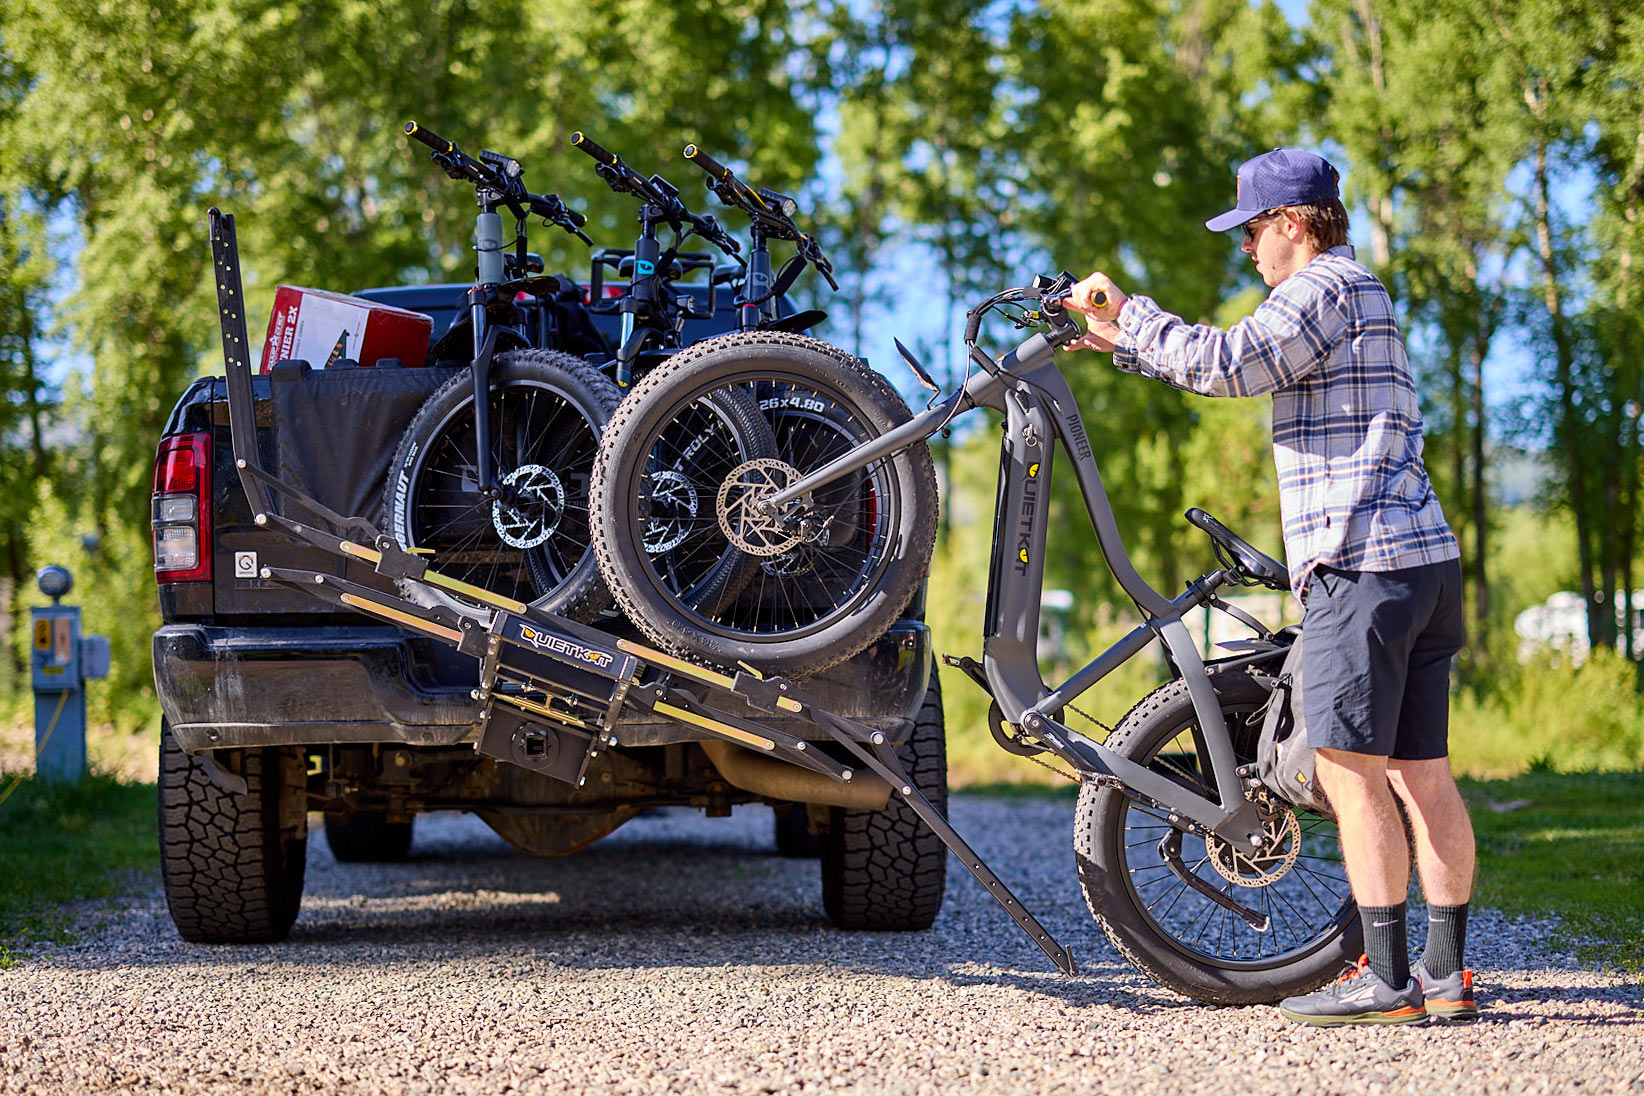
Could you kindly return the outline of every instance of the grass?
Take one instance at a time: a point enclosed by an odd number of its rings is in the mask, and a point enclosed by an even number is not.
[[[1636,974],[1644,973],[1644,771],[1604,773],[1532,772],[1505,780],[1463,780],[1462,787],[1471,809],[1479,850],[1475,902],[1510,914],[1557,915],[1562,925],[1554,944],[1573,947],[1582,960],[1608,962]]]
[[[0,807],[0,913],[0,969],[11,966],[30,941],[64,942],[72,939],[68,903],[111,896],[128,889],[131,871],[151,871],[159,865],[156,826],[156,789],[153,784],[129,782],[103,773],[94,773],[78,785],[52,785],[25,778]],[[17,783],[14,775],[0,774],[0,795]]]

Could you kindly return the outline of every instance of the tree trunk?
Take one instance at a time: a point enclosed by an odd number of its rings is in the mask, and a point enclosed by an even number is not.
[[[1562,308],[1559,261],[1555,250],[1551,220],[1546,139],[1537,138],[1534,159],[1534,213],[1537,253],[1542,266],[1543,300],[1548,313],[1555,350],[1555,387],[1559,404],[1559,421],[1556,433],[1566,468],[1570,504],[1575,517],[1581,588],[1587,612],[1589,645],[1596,648],[1601,642],[1600,621],[1610,606],[1598,604],[1585,464],[1578,441],[1579,429],[1572,340]],[[1538,118],[1544,116],[1544,107],[1534,88],[1527,88],[1525,97]]]
[[[1483,365],[1490,338],[1482,317],[1470,345],[1472,376],[1471,389],[1473,412],[1469,430],[1471,437],[1471,501],[1472,505],[1475,559],[1474,568],[1474,591],[1476,626],[1476,648],[1481,651],[1488,651],[1490,597],[1487,571],[1488,505],[1485,456],[1486,412],[1484,390]]]

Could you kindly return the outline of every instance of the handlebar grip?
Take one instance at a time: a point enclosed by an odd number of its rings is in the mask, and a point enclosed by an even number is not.
[[[568,220],[574,227],[579,228],[585,227],[588,221],[587,216],[579,211],[567,208],[565,212]]]
[[[693,143],[687,145],[683,151],[683,157],[695,164],[716,181],[722,181],[732,174],[729,170]]]
[[[1104,290],[1096,290],[1092,295],[1092,303],[1095,307],[1100,308],[1105,307],[1108,303],[1108,297]]]
[[[406,121],[404,128],[404,134],[414,138],[436,152],[443,153],[454,151],[455,147],[453,143],[441,137],[414,121]]]
[[[589,138],[579,131],[572,134],[570,141],[571,145],[583,151],[598,162],[611,166],[615,165],[618,161],[618,157]]]

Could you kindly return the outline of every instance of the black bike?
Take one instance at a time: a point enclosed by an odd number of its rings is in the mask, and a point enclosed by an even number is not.
[[[590,620],[611,603],[592,552],[588,512],[589,475],[601,432],[622,395],[594,364],[547,346],[532,344],[520,298],[552,299],[569,288],[560,278],[543,275],[540,261],[526,251],[526,219],[536,215],[586,241],[584,215],[568,209],[557,195],[528,192],[519,160],[485,150],[476,159],[413,121],[404,131],[431,149],[431,159],[454,179],[473,185],[479,209],[475,221],[477,268],[466,315],[441,336],[430,357],[464,362],[468,367],[435,392],[409,424],[393,458],[384,513],[388,533],[407,548],[433,555],[444,574],[547,611],[578,620]],[[502,209],[514,214],[515,230],[511,242],[503,237]]]
[[[1216,595],[1230,583],[1288,588],[1286,570],[1198,509],[1187,516],[1210,535],[1221,564],[1171,599],[1145,583],[1127,556],[1078,407],[1053,355],[1081,332],[1062,306],[1073,279],[1066,274],[995,295],[969,312],[965,339],[975,371],[950,397],[913,417],[888,383],[856,358],[813,338],[775,331],[730,335],[685,351],[644,379],[611,420],[595,471],[593,501],[601,564],[626,613],[660,647],[710,663],[797,674],[823,669],[863,648],[901,611],[927,570],[936,522],[936,484],[925,440],[967,411],[986,406],[1005,415],[982,659],[949,659],[992,696],[1001,744],[1014,752],[1046,755],[1070,767],[1082,784],[1075,835],[1081,883],[1095,917],[1124,956],[1157,980],[1188,995],[1223,1003],[1267,1001],[1316,985],[1359,950],[1357,916],[1328,817],[1292,806],[1258,782],[1253,772],[1260,719],[1294,632],[1275,633]],[[1114,576],[1146,618],[1118,643],[1058,686],[1046,685],[1035,657],[1056,441],[1069,454],[1099,544]],[[637,549],[659,490],[678,493],[676,453],[707,402],[739,396],[755,401],[774,435],[787,415],[807,418],[774,457],[749,459],[705,433],[687,469],[699,475],[691,490],[715,503],[676,550],[706,570],[740,558],[757,560],[757,572],[732,603],[699,600],[689,578]],[[1063,713],[1100,679],[1158,639],[1163,643],[1177,678],[1138,703],[1103,741],[1068,728]],[[1202,604],[1230,613],[1256,631],[1238,654],[1206,664],[1181,619]],[[1046,326],[996,360],[977,345],[982,317],[1006,309],[1020,327]],[[910,365],[928,385],[926,370],[903,348]]]

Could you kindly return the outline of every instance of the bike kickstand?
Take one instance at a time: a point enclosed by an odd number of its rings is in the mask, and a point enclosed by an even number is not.
[[[890,784],[894,794],[899,794],[1037,946],[1041,948],[1061,972],[1070,976],[1078,973],[1073,954],[1060,944],[1022,904],[1002,881],[969,846],[925,797],[905,771],[893,749],[880,738],[871,751],[836,722],[839,717],[813,707],[813,713],[829,735]]]

